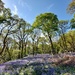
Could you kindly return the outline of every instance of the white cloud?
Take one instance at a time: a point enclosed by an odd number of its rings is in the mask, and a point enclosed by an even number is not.
[[[14,5],[14,10],[11,12],[15,15],[19,14],[18,13],[18,9],[16,5]]]
[[[29,8],[28,9],[30,12],[32,10],[31,6],[27,3],[26,4],[25,0],[19,0],[18,3],[20,5],[23,7]]]
[[[47,10],[50,10],[54,5],[55,4],[50,4],[47,8]]]

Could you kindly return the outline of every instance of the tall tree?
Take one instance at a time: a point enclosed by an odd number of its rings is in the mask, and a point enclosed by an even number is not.
[[[10,9],[6,9],[6,7],[3,11],[3,14],[1,15],[3,19],[0,20],[0,35],[4,36],[3,39],[3,44],[2,49],[0,53],[1,55],[5,49],[8,36],[16,32],[17,30],[16,26],[18,21],[14,16],[11,16],[11,14]]]
[[[35,51],[35,46],[36,34],[36,30],[35,32],[32,28],[31,31],[31,35],[30,36],[32,40],[32,53],[34,57]]]
[[[35,43],[35,47],[36,45],[35,50],[36,55],[38,52],[38,48],[39,38],[41,34],[41,30],[36,28],[33,30],[35,37],[34,39]]]
[[[67,41],[68,47],[68,51],[70,51],[75,52],[75,30],[72,30],[67,33],[66,34]]]
[[[45,14],[40,14],[40,15],[36,17],[36,19],[33,24],[34,28],[36,27],[42,29],[42,31],[46,33],[47,34],[51,45],[53,55],[55,53],[54,46],[53,48],[52,36],[53,32],[57,31],[58,29],[58,19],[56,15],[52,13],[43,13]]]
[[[69,28],[68,25],[68,20],[60,20],[59,23],[58,27],[59,25],[59,33],[60,31],[59,36],[61,36],[63,44],[63,46],[62,46],[64,50],[67,50],[67,47],[65,34],[68,28]]]
[[[30,26],[30,24],[29,24],[25,21],[23,19],[19,19],[18,28],[19,31],[15,34],[16,38],[19,42],[18,41],[19,49],[20,51],[21,49],[21,59],[24,55],[25,54],[26,56],[26,47],[28,39],[29,32]]]
[[[75,0],[71,0],[73,1],[69,4],[67,9],[68,13],[72,14],[75,13]]]
[[[45,46],[48,42],[46,38],[47,37],[39,37],[39,45],[41,45],[42,54],[43,53],[47,52],[46,51],[46,46]]]
[[[67,52],[68,52],[72,51],[71,52],[75,51],[75,30],[70,30],[69,32],[65,33],[66,42],[67,46]],[[64,52],[66,51],[63,49],[63,41],[61,36],[59,40],[57,41],[60,42],[61,42],[61,46],[59,51]],[[58,44],[59,46],[59,43]]]
[[[75,27],[75,13],[74,16],[70,21],[71,30],[72,29],[74,29]]]
[[[4,3],[0,0],[0,13],[2,11],[4,7]]]

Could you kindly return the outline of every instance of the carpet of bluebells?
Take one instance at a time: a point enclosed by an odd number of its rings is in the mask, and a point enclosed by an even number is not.
[[[54,58],[58,58],[57,54],[56,56],[55,56],[47,54],[40,54],[42,55],[39,54],[34,56],[31,55],[26,57],[22,59],[15,60],[11,61],[1,64],[0,65],[0,75],[75,75],[75,67],[73,66],[56,66],[54,63],[53,65],[53,61],[56,61],[52,59]],[[62,57],[62,56],[63,55],[59,56]]]

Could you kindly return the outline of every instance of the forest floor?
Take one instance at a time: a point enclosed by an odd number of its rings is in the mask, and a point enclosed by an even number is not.
[[[30,55],[21,59],[13,60],[14,61],[9,61],[2,64],[0,64],[0,75],[75,75],[75,53],[73,52],[71,53],[66,53],[53,55],[47,54],[39,54],[32,56],[34,55]]]

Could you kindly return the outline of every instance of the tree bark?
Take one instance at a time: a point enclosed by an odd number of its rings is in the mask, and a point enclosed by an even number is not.
[[[0,56],[2,54],[6,46],[6,41],[8,34],[6,34],[6,35],[3,42],[3,47],[0,53]]]
[[[26,55],[27,49],[26,51],[27,42],[26,44],[25,42],[25,48],[24,53],[26,57]]]
[[[33,57],[34,55],[34,39],[32,39],[33,41]]]
[[[51,43],[51,53],[54,54],[55,54],[55,52],[52,40],[50,35],[48,34],[50,45]]]
[[[21,58],[23,58],[23,49],[24,49],[23,45],[23,41],[21,41]]]
[[[64,49],[67,50],[67,47],[65,35],[63,32],[63,39],[64,45]]]

